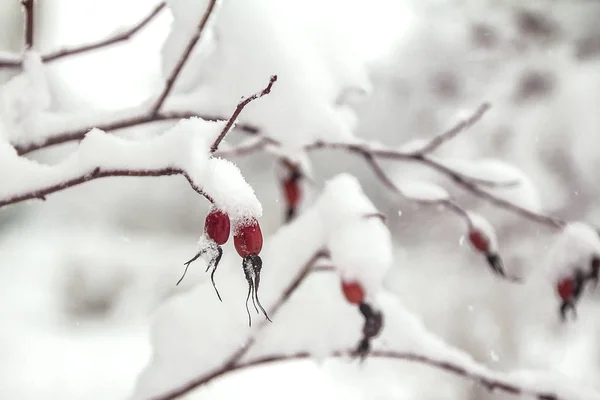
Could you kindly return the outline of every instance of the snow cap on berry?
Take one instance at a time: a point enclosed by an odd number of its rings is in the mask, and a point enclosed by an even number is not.
[[[576,271],[579,270],[586,274],[592,273],[592,262],[596,257],[600,257],[600,237],[594,228],[582,222],[574,222],[566,225],[558,235],[548,255],[547,265],[549,278],[553,283],[566,276],[573,276]]]
[[[494,254],[498,252],[498,240],[494,229],[487,219],[476,213],[472,212],[468,212],[468,216],[470,225],[468,235],[469,242],[477,251],[485,253],[492,253]]]

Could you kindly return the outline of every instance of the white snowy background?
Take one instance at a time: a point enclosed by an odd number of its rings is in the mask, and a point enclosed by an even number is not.
[[[0,196],[22,191],[42,181],[90,171],[93,161],[109,166],[150,167],[173,163],[197,171],[195,176],[229,208],[258,215],[265,238],[261,300],[269,306],[312,253],[329,244],[334,264],[364,281],[386,315],[386,326],[375,347],[417,352],[470,365],[474,361],[509,378],[584,399],[600,397],[600,309],[596,292],[586,291],[578,309],[579,318],[564,325],[558,321],[554,281],[580,256],[598,252],[600,244],[588,227],[574,224],[558,239],[552,229],[478,200],[446,178],[410,162],[385,161],[384,168],[405,194],[423,195],[412,182],[424,180],[440,185],[464,207],[487,218],[496,231],[498,249],[510,274],[524,278],[524,285],[499,280],[465,240],[465,222],[449,211],[401,198],[377,180],[359,155],[324,149],[310,154],[313,185],[306,185],[300,215],[291,225],[282,225],[284,204],[273,155],[264,153],[231,158],[256,195],[230,167],[226,179],[240,178],[219,186],[206,157],[192,158],[192,152],[203,154],[221,125],[184,124],[171,131],[172,121],[119,130],[114,139],[96,131],[82,142],[60,145],[27,156],[57,170],[19,160],[7,143],[30,143],[46,134],[137,113],[159,90],[208,2],[171,0],[166,11],[129,41],[44,66],[30,53],[24,75],[9,81],[18,70],[0,70]],[[272,93],[246,107],[240,121],[255,124],[293,156],[299,146],[319,140],[339,142],[366,139],[394,147],[441,133],[486,101],[493,107],[476,125],[444,145],[436,154],[447,158],[447,165],[484,176],[521,177],[522,185],[497,192],[522,206],[600,227],[598,168],[600,68],[600,4],[589,1],[551,1],[413,0],[341,1],[225,0],[210,31],[193,54],[165,107],[228,117],[238,100],[264,87],[270,75],[279,74]],[[239,258],[229,242],[216,277],[224,302],[218,302],[201,262],[192,265],[182,285],[174,287],[186,261],[194,255],[209,203],[192,190],[182,176],[152,178],[106,178],[0,210],[0,397],[4,399],[147,399],[172,389],[222,362],[250,333],[243,303],[247,292]],[[228,375],[190,394],[185,398],[390,399],[503,399],[512,397],[432,368],[376,358],[361,365],[346,359],[323,361],[331,350],[348,349],[357,343],[362,325],[358,312],[344,301],[336,273],[312,274],[264,332],[250,354],[311,351],[316,359],[271,365]],[[39,0],[34,49],[40,53],[97,40],[138,22],[157,4],[152,0]],[[20,52],[22,14],[17,0],[0,0],[0,52]],[[386,215],[389,234],[378,219],[363,220],[360,216],[377,210]],[[144,142],[133,158],[129,144],[118,138]],[[247,137],[235,130],[225,140],[231,145]],[[446,195],[433,186],[428,195]],[[365,90],[366,96],[342,96]]]

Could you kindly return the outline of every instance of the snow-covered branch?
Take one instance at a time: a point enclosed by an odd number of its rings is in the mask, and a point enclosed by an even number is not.
[[[41,57],[43,63],[48,63],[72,56],[82,54],[107,47],[128,40],[140,31],[157,17],[166,7],[166,2],[163,1],[155,6],[144,18],[134,25],[128,28],[103,39],[93,42],[71,47],[68,47],[51,52]],[[22,64],[22,58],[16,54],[11,56],[0,56],[0,68],[19,68]],[[31,42],[33,38],[33,20],[29,12],[26,16],[26,38],[31,37]],[[33,0],[27,0],[22,2],[26,11],[33,8]],[[29,43],[26,39],[26,43]]]
[[[433,156],[432,152],[445,142],[452,139],[479,120],[491,106],[485,102],[469,117],[459,122],[449,130],[439,135],[422,145],[416,146],[406,146],[406,150],[400,150],[366,142],[352,142],[348,143],[319,141],[305,145],[302,150],[306,152],[318,150],[340,150],[356,154],[364,158],[379,180],[388,188],[399,193],[403,192],[385,173],[376,160],[389,160],[417,162],[430,168],[448,177],[456,184],[474,195],[502,208],[528,219],[552,228],[562,228],[566,223],[555,217],[542,214],[518,205],[492,193],[484,188],[505,188],[518,185],[520,181],[508,180],[484,179],[468,172],[454,168],[442,158]],[[287,157],[279,151],[280,143],[259,133],[257,137],[253,138],[239,146],[220,151],[218,155],[227,157],[248,155],[260,151],[264,151],[272,153],[279,157]],[[443,204],[453,211],[464,214],[461,208],[454,203],[450,204],[450,200],[445,196],[434,201],[427,199],[412,199],[423,203],[436,204]]]
[[[3,148],[5,154],[0,159],[0,166],[6,170],[20,170],[24,176],[20,176],[18,180],[4,182],[0,194],[0,207],[32,199],[44,200],[47,195],[99,178],[120,176],[153,177],[158,176],[183,175],[195,191],[214,203],[222,203],[205,190],[204,186],[222,172],[229,169],[232,174],[228,179],[242,178],[236,167],[222,159],[214,159],[208,155],[217,149],[219,144],[231,129],[244,107],[252,101],[269,93],[277,77],[272,75],[267,86],[259,92],[239,102],[232,115],[227,121],[211,122],[196,118],[184,120],[163,135],[148,142],[140,143],[131,142],[96,129],[89,131],[75,153],[56,166],[43,166],[19,156],[15,150],[7,146]],[[212,175],[202,176],[203,167],[210,163],[223,165],[210,167]],[[222,125],[224,126],[216,132],[213,128]],[[152,155],[152,152],[161,153],[161,157]],[[210,136],[217,137],[209,144]]]

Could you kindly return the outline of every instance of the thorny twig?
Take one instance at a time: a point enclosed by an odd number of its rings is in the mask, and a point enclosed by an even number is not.
[[[140,21],[131,27],[125,30],[98,41],[61,49],[49,53],[41,56],[42,62],[48,63],[75,55],[83,54],[88,52],[106,47],[128,40],[157,17],[166,7],[166,3],[163,1],[154,7],[149,14]],[[0,68],[18,68],[22,66],[22,60],[16,55],[10,59],[0,59]],[[33,38],[33,14],[29,13],[26,17],[26,26],[31,28],[29,30],[26,28],[26,47],[32,47],[27,44],[32,44]],[[23,0],[22,3],[26,9],[34,7],[29,5],[35,0]]]

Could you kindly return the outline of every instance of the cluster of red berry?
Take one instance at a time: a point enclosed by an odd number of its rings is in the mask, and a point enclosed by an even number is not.
[[[359,357],[362,362],[369,353],[371,348],[370,341],[379,335],[383,327],[383,314],[365,301],[365,293],[363,287],[358,282],[352,281],[350,282],[342,281],[342,291],[347,301],[352,304],[357,305],[359,310],[364,318],[364,323],[362,333],[362,337],[357,347],[354,352],[354,355]]]
[[[234,228],[234,246],[237,252],[242,258],[242,268],[249,287],[246,302],[246,308],[249,318],[249,325],[251,325],[251,318],[248,306],[248,301],[251,296],[256,312],[260,308],[267,319],[271,321],[261,304],[258,297],[258,292],[262,267],[262,261],[259,255],[262,249],[263,243],[262,231],[258,222],[255,218],[251,218],[241,222]],[[218,297],[222,301],[214,281],[214,275],[223,253],[221,246],[228,241],[231,229],[231,223],[228,215],[223,211],[213,208],[206,217],[205,222],[204,233],[208,241],[208,245],[200,250],[192,259],[185,263],[186,267],[183,275],[177,284],[181,282],[190,264],[204,254],[209,253],[210,255],[206,272],[212,267],[211,280]]]

